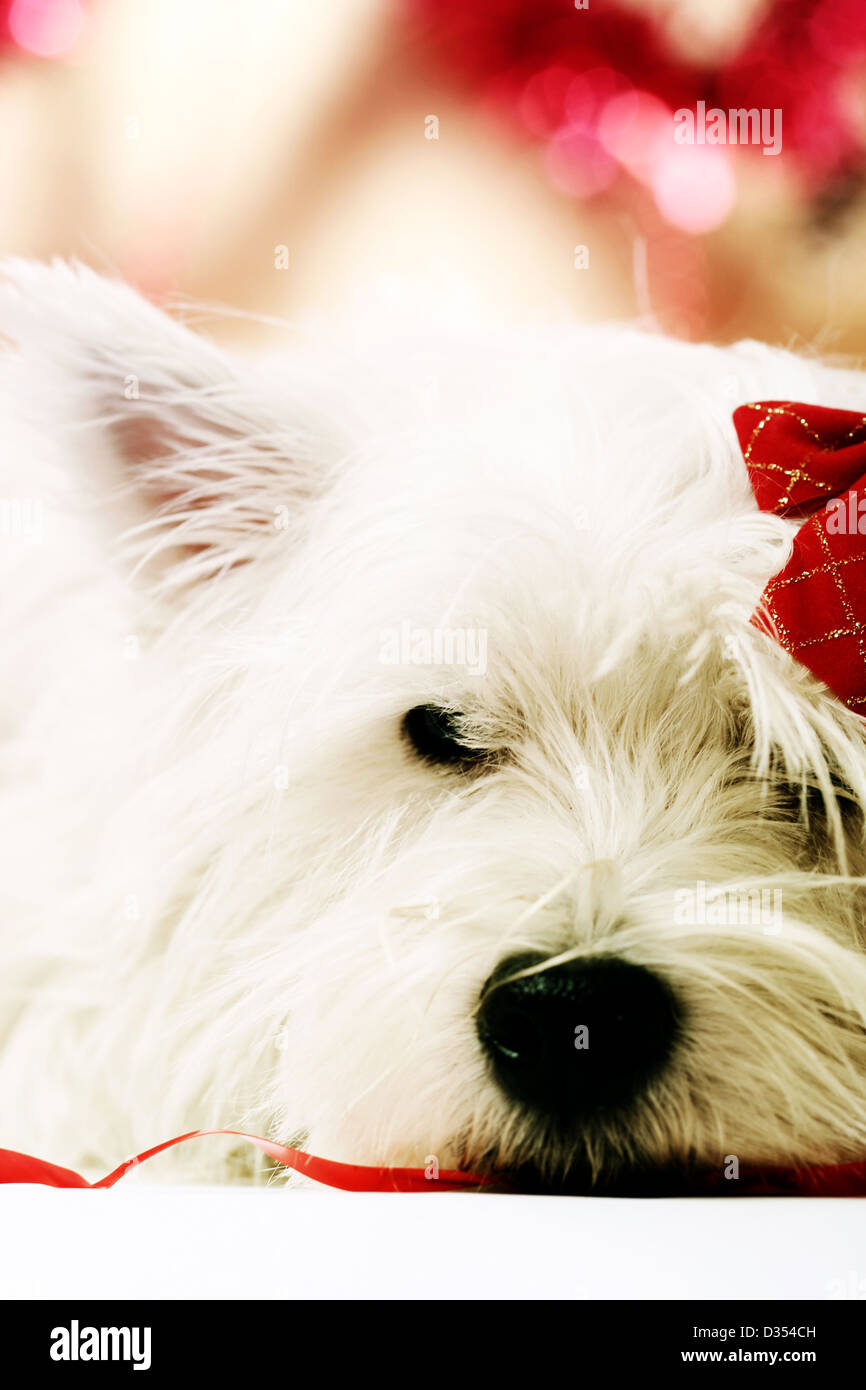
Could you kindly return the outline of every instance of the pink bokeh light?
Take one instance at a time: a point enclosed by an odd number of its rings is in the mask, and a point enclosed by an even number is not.
[[[605,149],[625,167],[632,176],[646,183],[651,183],[670,145],[672,134],[672,113],[662,101],[646,91],[631,90],[619,94],[606,103],[599,122],[599,137]]]
[[[574,196],[591,197],[608,189],[617,177],[618,167],[593,135],[565,126],[548,141],[544,156],[544,163],[548,176],[557,188]]]
[[[54,58],[66,53],[73,48],[83,32],[86,17],[82,0],[14,0],[8,15],[8,28],[13,39],[19,47],[39,57]]]
[[[661,154],[651,177],[651,186],[657,208],[670,224],[692,235],[705,234],[720,226],[729,216],[736,200],[736,187],[729,157],[725,151],[717,147],[677,145],[671,140],[670,146]]]

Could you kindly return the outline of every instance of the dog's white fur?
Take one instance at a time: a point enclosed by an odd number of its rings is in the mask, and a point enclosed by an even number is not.
[[[0,1144],[95,1168],[190,1127],[240,1125],[352,1161],[531,1164],[553,1177],[577,1163],[600,1175],[643,1163],[840,1160],[866,1156],[866,991],[859,839],[841,822],[829,778],[835,766],[866,805],[863,724],[749,621],[766,582],[784,563],[795,526],[757,511],[730,419],[735,404],[779,396],[866,410],[864,377],[748,342],[727,350],[685,345],[629,330],[561,328],[498,343],[416,339],[325,348],[294,333],[276,360],[240,363],[119,285],[80,268],[11,263],[0,287],[0,432],[2,679],[0,683]],[[562,957],[611,952],[659,971],[685,1009],[685,1032],[667,1069],[627,1111],[597,1117],[567,1143],[505,1099],[489,1073],[473,1025],[480,986],[503,957],[527,948]],[[509,754],[473,777],[424,764],[400,734],[404,711],[435,700],[464,713],[468,738]],[[696,883],[782,889],[783,929],[677,924],[675,893]],[[405,624],[484,631],[488,669],[382,661],[383,634]],[[826,828],[778,812],[778,788],[814,784],[826,795]],[[195,1155],[209,1175],[241,1171],[244,1162],[218,1142]]]

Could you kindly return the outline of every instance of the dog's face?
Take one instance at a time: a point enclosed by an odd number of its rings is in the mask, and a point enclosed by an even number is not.
[[[93,282],[87,312],[102,327],[91,346],[72,413],[90,420],[142,496],[143,526],[124,544],[155,577],[142,596],[161,651],[183,666],[180,680],[149,690],[163,735],[151,803],[164,837],[191,847],[154,890],[150,931],[163,948],[174,1031],[173,1076],[224,1102],[221,1119],[258,1114],[284,1139],[303,1130],[316,1150],[344,1160],[528,1171],[543,1183],[624,1181],[647,1168],[860,1158],[866,1134],[866,977],[861,920],[866,759],[861,725],[749,620],[767,580],[782,567],[793,527],[757,512],[729,422],[731,405],[762,395],[811,394],[792,374],[816,371],[813,399],[834,379],[778,354],[695,349],[621,333],[563,333],[520,347],[419,349],[368,365],[242,370],[120,293]],[[202,986],[184,998],[178,980],[205,951],[210,962]]]
[[[380,1161],[520,1169],[520,1181],[630,1183],[643,1167],[853,1156],[859,1150],[866,1047],[859,891],[846,877],[862,867],[857,784],[862,797],[863,747],[857,725],[749,621],[766,579],[781,565],[786,528],[757,516],[725,439],[703,445],[673,424],[669,450],[641,423],[607,414],[599,385],[592,413],[603,438],[593,456],[558,455],[537,407],[519,434],[507,419],[494,439],[464,417],[419,476],[388,477],[380,455],[333,504],[328,542],[313,537],[306,561],[317,593],[308,694],[317,714],[303,774],[291,794],[301,809],[320,782],[305,860],[320,864],[327,903],[290,949],[293,991],[282,1074],[287,1093],[312,1117],[318,1150]],[[632,390],[645,389],[646,362],[631,360]]]

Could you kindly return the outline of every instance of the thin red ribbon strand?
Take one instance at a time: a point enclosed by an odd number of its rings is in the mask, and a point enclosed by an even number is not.
[[[463,1190],[491,1185],[488,1177],[468,1172],[444,1169],[428,1177],[426,1169],[369,1166],[343,1163],[318,1157],[260,1137],[233,1130],[206,1129],[193,1131],[166,1141],[127,1160],[102,1179],[91,1183],[74,1171],[37,1158],[10,1150],[0,1149],[0,1183],[29,1183],[61,1188],[111,1188],[132,1170],[160,1153],[190,1140],[211,1135],[229,1135],[251,1143],[278,1163],[327,1186],[353,1192],[416,1192],[434,1190]]]
[[[456,1170],[442,1170],[428,1177],[426,1169],[364,1166],[331,1161],[236,1130],[208,1129],[193,1131],[153,1147],[129,1159],[99,1181],[91,1182],[74,1171],[12,1150],[0,1149],[0,1184],[32,1184],[60,1188],[112,1188],[132,1169],[174,1146],[198,1138],[225,1134],[249,1142],[280,1164],[325,1185],[350,1192],[410,1192],[492,1190],[518,1190],[488,1176]],[[797,1169],[743,1167],[737,1180],[729,1180],[717,1171],[682,1178],[681,1185],[667,1183],[655,1188],[651,1184],[639,1192],[645,1196],[785,1196],[866,1197],[866,1162]],[[609,1195],[626,1195],[621,1190]]]

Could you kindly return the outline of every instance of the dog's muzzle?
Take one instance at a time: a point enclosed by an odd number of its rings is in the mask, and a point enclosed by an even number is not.
[[[587,957],[539,970],[546,957],[524,953],[504,959],[483,986],[477,1017],[477,1031],[501,1089],[510,1097],[565,1124],[629,1101],[661,1070],[670,1055],[678,1029],[678,1010],[669,986],[648,969],[613,956]]]

